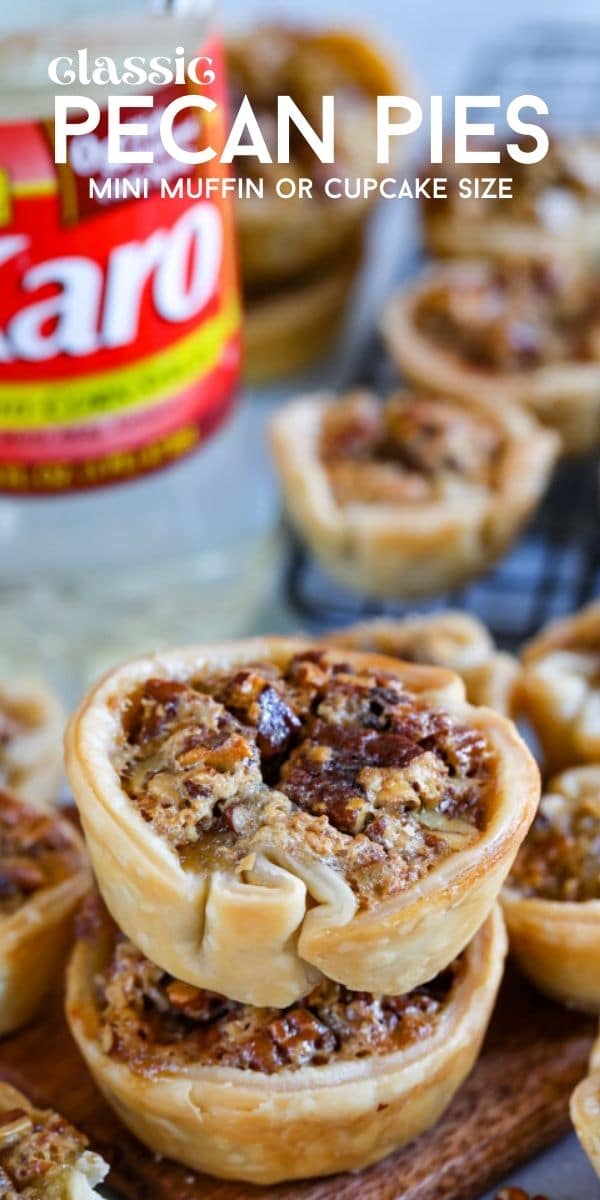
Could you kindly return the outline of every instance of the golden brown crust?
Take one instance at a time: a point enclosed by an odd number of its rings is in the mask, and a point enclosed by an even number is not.
[[[47,686],[37,681],[9,681],[0,679],[0,788],[8,789],[36,807],[47,808],[55,801],[62,772],[62,739],[65,721],[65,714],[57,697]]]
[[[542,799],[539,811],[519,854],[502,894],[502,903],[510,939],[511,950],[525,974],[543,991],[572,1007],[598,1013],[600,1006],[600,766],[574,768],[564,772],[551,781]]]
[[[8,1200],[84,1200],[100,1195],[95,1190],[95,1185],[102,1182],[108,1173],[108,1167],[99,1155],[89,1150],[87,1138],[55,1112],[35,1108],[23,1094],[8,1084],[0,1082],[0,1194]]]
[[[403,375],[415,385],[457,398],[479,400],[500,408],[508,403],[522,406],[544,425],[558,432],[564,450],[569,453],[583,453],[600,442],[600,363],[591,359],[586,361],[560,359],[524,370],[495,371],[486,367],[479,367],[457,353],[456,347],[437,342],[419,326],[418,315],[424,303],[435,289],[462,289],[466,273],[485,273],[486,269],[482,263],[460,262],[435,267],[425,272],[421,279],[393,297],[384,310],[381,327],[388,350]]]
[[[27,808],[20,802],[0,792],[0,880],[3,897],[0,907],[0,1034],[10,1032],[27,1022],[34,1013],[54,980],[62,962],[70,934],[70,921],[75,908],[90,887],[90,876],[84,849],[79,837],[70,823],[55,815],[42,815]]]
[[[471,613],[447,610],[428,614],[413,614],[394,619],[378,618],[361,622],[327,635],[326,644],[389,655],[408,661],[439,666],[457,672],[464,681],[468,701],[475,705],[486,705],[508,717],[514,714],[513,694],[519,670],[516,660],[509,654],[496,651],[492,637],[483,623]]]
[[[494,409],[472,402],[434,400],[402,393],[392,398],[390,412],[405,412],[413,418],[424,403],[446,413],[448,431],[433,439],[438,465],[430,471],[420,459],[422,443],[414,434],[409,441],[419,449],[419,461],[408,469],[402,461],[402,435],[390,463],[377,461],[372,496],[354,469],[358,499],[352,503],[340,496],[338,467],[322,461],[323,431],[333,418],[360,409],[363,423],[377,422],[382,408],[375,397],[361,392],[346,398],[345,405],[326,393],[294,400],[278,413],[272,424],[272,447],[288,511],[297,529],[328,572],[347,587],[362,593],[410,598],[439,592],[482,572],[513,540],[543,493],[557,450],[556,436],[532,423],[524,413],[509,406]],[[460,437],[460,447],[479,445],[473,460],[446,468],[440,460],[446,441],[455,453],[451,414],[456,414],[456,426],[478,432],[480,438]],[[374,475],[367,455],[369,479]]]
[[[312,650],[309,643],[287,639],[268,638],[175,651],[125,665],[92,689],[72,721],[67,736],[67,770],[80,811],[100,888],[117,923],[148,957],[178,978],[249,1003],[284,1006],[310,990],[320,973],[356,989],[401,994],[436,974],[465,946],[492,905],[536,808],[540,784],[535,764],[510,723],[489,709],[470,709],[458,679],[449,672],[376,656],[320,649],[318,655],[332,669],[343,663],[358,671],[380,673],[421,702],[448,715],[444,719],[473,731],[485,746],[488,775],[485,824],[412,883],[406,878],[399,892],[379,902],[374,894],[365,908],[334,857],[314,854],[308,841],[300,848],[272,836],[272,824],[265,826],[252,856],[239,864],[226,855],[215,868],[202,854],[202,844],[186,862],[137,810],[120,783],[114,760],[132,690],[150,679],[188,680],[257,663],[287,664]],[[285,812],[277,828],[285,833],[286,821],[295,822],[284,789],[273,791],[272,810]],[[325,815],[316,818],[319,826],[342,838]],[[394,850],[389,863],[402,862],[402,851]],[[223,775],[220,786],[227,789],[232,781]],[[362,839],[345,834],[352,846]]]
[[[264,127],[273,119],[276,95],[289,94],[318,129],[320,125],[320,95],[336,94],[336,164],[330,167],[330,174],[381,176],[373,155],[375,144],[375,98],[380,94],[395,94],[398,84],[395,70],[375,46],[362,37],[344,30],[314,31],[280,25],[264,25],[228,42],[227,52],[230,86],[236,96],[248,95],[260,122],[261,113],[269,115]],[[264,195],[259,199],[248,197],[238,203],[238,224],[244,285],[254,292],[287,282],[341,260],[363,225],[372,200],[329,200],[319,194],[326,169],[309,151],[302,157],[282,166],[260,163],[260,175],[267,180]],[[312,199],[300,198],[278,199],[273,190],[278,177],[316,176],[315,165],[320,169]],[[239,159],[239,170],[249,170],[247,160]],[[349,105],[344,99],[350,89]],[[318,112],[314,102],[318,94]]]
[[[95,939],[79,941],[68,971],[67,1013],[71,1029],[95,1079],[120,1117],[154,1152],[167,1154],[189,1166],[225,1178],[237,1178],[260,1184],[362,1168],[410,1140],[437,1120],[475,1061],[500,980],[505,949],[504,927],[496,909],[465,952],[465,963],[448,1004],[430,1036],[384,1056],[279,1071],[276,1075],[229,1067],[188,1065],[187,1069],[141,1077],[102,1049],[94,979],[110,952],[110,937],[105,925]]]
[[[518,704],[531,723],[543,750],[547,768],[552,770],[581,763],[600,763],[600,601],[595,601],[577,613],[553,622],[524,647],[522,654],[522,671],[518,686]]]
[[[577,1134],[582,1145],[597,1173],[600,1178],[600,1035],[594,1046],[591,1057],[588,1077],[581,1082],[572,1094],[570,1106],[571,1118]]]

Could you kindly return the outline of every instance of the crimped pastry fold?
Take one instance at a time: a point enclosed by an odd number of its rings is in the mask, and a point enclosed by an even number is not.
[[[177,978],[251,1004],[284,1006],[308,992],[322,974],[355,989],[399,994],[434,976],[465,946],[491,908],[535,811],[539,794],[538,770],[512,724],[491,710],[467,706],[461,681],[448,671],[286,639],[264,638],[167,652],[119,667],[91,690],[71,722],[67,738],[67,767],[101,893],[118,925],[149,958]]]
[[[475,1062],[501,977],[507,939],[497,907],[459,960],[440,977],[409,996],[397,999],[353,994],[330,982],[319,986],[304,1002],[284,1011],[247,1008],[167,979],[130,944],[114,947],[114,933],[105,920],[90,924],[75,948],[68,972],[67,1013],[71,1029],[92,1075],[121,1119],[151,1150],[217,1176],[267,1184],[282,1180],[362,1168],[412,1139],[436,1121]]]

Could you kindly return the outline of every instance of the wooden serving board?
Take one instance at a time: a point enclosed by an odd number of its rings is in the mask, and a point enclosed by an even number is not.
[[[584,1073],[596,1022],[565,1011],[541,998],[512,972],[505,981],[480,1062],[437,1127],[407,1148],[363,1172],[266,1188],[220,1181],[197,1175],[166,1160],[158,1160],[124,1131],[97,1092],[71,1040],[62,1015],[59,996],[49,1003],[45,1019],[0,1044],[0,1076],[25,1090],[36,1103],[55,1106],[88,1134],[92,1143],[113,1165],[109,1183],[126,1200],[393,1200],[475,1200],[510,1170],[560,1137],[569,1128],[568,1103],[571,1090]]]

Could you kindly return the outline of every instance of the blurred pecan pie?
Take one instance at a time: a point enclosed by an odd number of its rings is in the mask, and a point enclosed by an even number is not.
[[[600,1178],[600,1034],[592,1051],[589,1067],[589,1075],[576,1088],[571,1098],[570,1108],[572,1121],[580,1141]]]
[[[8,1200],[88,1200],[99,1195],[94,1187],[103,1181],[108,1172],[108,1166],[99,1155],[89,1150],[87,1138],[54,1111],[36,1109],[23,1094],[8,1084],[0,1082],[0,1195]]]
[[[511,724],[491,710],[469,708],[459,678],[444,670],[272,637],[175,651],[131,663],[115,671],[89,693],[71,724],[67,741],[68,774],[78,803],[99,885],[117,924],[152,960],[178,978],[252,1004],[286,1005],[307,993],[322,974],[355,989],[399,994],[431,978],[464,947],[492,906],[532,818],[539,796],[538,769]]]
[[[539,164],[516,163],[501,146],[501,163],[470,166],[449,161],[432,170],[448,178],[447,199],[425,199],[422,210],[426,243],[433,254],[457,257],[477,256],[518,261],[542,259],[559,251],[572,257],[586,260],[600,251],[600,138],[590,135],[560,139],[551,135],[549,152]],[[511,196],[503,200],[460,196],[458,181],[468,175],[512,179]]]
[[[34,1013],[59,969],[69,936],[70,917],[91,883],[84,850],[75,829],[66,821],[53,814],[38,812],[7,793],[0,792],[0,1033],[6,1033],[25,1023]]]
[[[326,394],[300,398],[283,407],[272,424],[272,445],[287,508],[295,526],[327,571],[344,585],[359,592],[406,599],[440,592],[480,573],[499,557],[527,520],[544,490],[556,452],[556,438],[511,405],[496,408],[410,392],[398,392],[384,401],[362,390],[336,401]]]
[[[100,910],[86,926],[72,956],[68,974],[67,1013],[73,1035],[99,1087],[131,1130],[154,1151],[213,1175],[266,1184],[288,1179],[361,1168],[409,1141],[437,1120],[474,1063],[492,1009],[502,970],[507,939],[497,907],[463,953],[432,980],[399,997],[350,992],[340,984],[321,980],[304,999],[283,1009],[251,1007],[172,979],[119,935]]]
[[[64,727],[64,713],[58,700],[48,688],[39,683],[10,683],[5,679],[0,679],[0,788],[9,789],[31,804],[45,808],[56,798],[62,767],[62,738]]]
[[[600,765],[570,769],[555,777],[548,786],[533,824],[521,848],[502,895],[512,950],[525,973],[543,990],[574,1007],[600,1013]]]
[[[427,614],[416,614],[394,619],[379,618],[362,622],[328,635],[326,642],[331,645],[392,656],[410,662],[440,666],[457,672],[465,683],[467,698],[473,705],[487,705],[509,717],[513,711],[513,693],[518,673],[518,664],[510,654],[496,651],[493,639],[485,625],[472,613],[449,610]]]
[[[376,163],[376,99],[379,94],[395,94],[398,86],[394,70],[373,45],[361,37],[341,30],[319,32],[279,25],[263,25],[242,36],[228,40],[227,65],[234,110],[244,96],[248,96],[274,162],[269,165],[247,156],[237,158],[237,171],[254,182],[264,179],[264,193],[260,198],[246,197],[238,203],[238,225],[244,285],[253,292],[299,277],[342,255],[347,242],[359,232],[370,202],[357,199],[328,199],[322,191],[328,177],[381,176],[382,170]],[[322,96],[335,96],[335,164],[323,165],[299,133],[291,138],[290,163],[277,163],[277,97],[289,95],[316,130],[322,128]],[[310,198],[278,198],[274,189],[281,178],[311,178],[314,189]]]
[[[600,763],[600,599],[572,616],[553,622],[525,647],[522,654],[523,668],[519,685],[519,704],[531,723],[543,750],[547,765],[554,769],[579,763]]]
[[[463,261],[427,270],[420,281],[393,297],[384,312],[382,328],[390,352],[401,372],[416,384],[459,397],[483,398],[501,408],[508,400],[526,407],[544,424],[559,431],[566,452],[585,452],[600,442],[600,275],[583,273],[557,260],[538,265],[495,265],[483,262]]]

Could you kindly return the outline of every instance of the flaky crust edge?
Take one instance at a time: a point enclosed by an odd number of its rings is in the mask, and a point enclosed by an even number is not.
[[[326,644],[358,650],[366,646],[374,652],[402,658],[401,646],[395,653],[393,646],[395,637],[409,641],[412,635],[418,643],[424,636],[429,640],[435,657],[435,638],[440,637],[439,663],[459,674],[465,684],[469,704],[487,706],[508,717],[513,717],[515,709],[515,689],[519,675],[519,663],[513,656],[503,651],[496,651],[493,639],[484,624],[472,612],[450,609],[438,612],[423,614],[416,613],[397,618],[375,618],[335,630],[323,639]],[[410,661],[420,661],[411,654]],[[449,650],[453,643],[455,651]]]
[[[285,1072],[272,1076],[217,1067],[192,1067],[177,1075],[143,1078],[103,1053],[98,1042],[98,1021],[93,992],[93,977],[102,960],[97,944],[80,941],[74,951],[68,971],[67,1015],[71,1031],[96,1082],[123,1122],[154,1152],[168,1155],[195,1169],[220,1177],[263,1184],[362,1168],[409,1141],[436,1122],[473,1065],[481,1045],[502,974],[507,939],[497,906],[466,952],[468,967],[436,1032],[426,1043],[376,1059]]]
[[[578,718],[570,713],[565,677],[546,660],[555,652],[575,650],[571,643],[573,638],[584,637],[600,648],[600,600],[595,600],[577,612],[550,622],[544,629],[524,646],[521,655],[522,668],[517,685],[517,701],[520,712],[528,718],[543,749],[546,767],[554,771],[578,764],[600,762],[600,735],[586,734]]]
[[[22,904],[14,914],[0,918],[0,1035],[12,1032],[27,1023],[35,1013],[57,976],[63,963],[71,935],[71,919],[79,903],[90,889],[91,876],[84,847],[80,837],[70,823],[60,819],[65,833],[77,848],[81,857],[81,866],[76,872],[55,885],[41,889]]]
[[[431,978],[461,951],[492,907],[535,812],[539,796],[539,774],[533,760],[511,723],[490,710],[469,708],[459,677],[439,668],[403,664],[394,659],[327,649],[328,658],[390,672],[412,689],[484,731],[493,745],[498,770],[496,805],[484,839],[442,863],[417,887],[356,916],[356,899],[347,883],[325,861],[303,863],[270,849],[242,879],[231,872],[184,872],[178,857],[141,817],[121,788],[109,755],[119,726],[120,701],[137,682],[156,674],[179,679],[204,666],[229,667],[253,661],[281,661],[315,644],[287,638],[264,638],[174,651],[130,663],[110,674],[88,694],[70,724],[66,741],[67,770],[80,811],[92,862],[101,892],[118,925],[147,956],[175,977],[251,1004],[285,1006],[309,991],[321,973],[354,989],[400,994]],[[307,889],[320,903],[308,906]]]
[[[506,885],[501,894],[501,902],[509,937],[511,952],[523,973],[542,991],[567,1006],[578,1010],[600,1014],[600,899],[577,902],[552,900],[545,898],[524,896],[516,887]],[[600,786],[600,766],[582,766],[563,772],[549,781],[546,790],[575,800],[580,780],[591,780]]]
[[[575,1089],[570,1099],[570,1113],[577,1135],[597,1174],[600,1179],[600,1034],[594,1045],[590,1059],[589,1074]]]
[[[66,719],[66,714],[59,699],[50,687],[38,680],[29,679],[9,680],[5,677],[0,677],[0,711],[15,709],[29,714],[32,729],[19,737],[17,746],[13,752],[15,765],[19,765],[21,777],[17,783],[10,783],[10,791],[30,805],[43,810],[51,809],[56,801],[62,772],[62,741]]]

